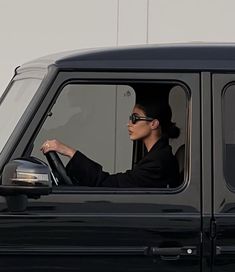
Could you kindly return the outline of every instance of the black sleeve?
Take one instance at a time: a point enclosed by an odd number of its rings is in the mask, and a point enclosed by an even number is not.
[[[129,170],[124,173],[112,174],[107,173],[102,170],[102,166],[88,158],[83,154],[81,152],[77,151],[66,167],[67,173],[74,182],[74,183],[82,186],[111,187],[119,187],[123,188],[138,187],[162,187],[161,184],[164,181],[162,175],[161,167],[155,159],[155,161],[149,160],[145,160],[141,163],[133,170]]]

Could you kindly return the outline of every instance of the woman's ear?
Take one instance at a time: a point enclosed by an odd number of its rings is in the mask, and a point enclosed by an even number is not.
[[[154,119],[151,123],[151,128],[154,129],[158,129],[160,125],[158,120],[156,119]]]

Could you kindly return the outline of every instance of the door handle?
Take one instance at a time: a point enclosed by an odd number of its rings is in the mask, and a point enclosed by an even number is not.
[[[149,254],[153,256],[161,256],[159,257],[163,260],[177,260],[182,256],[189,256],[196,255],[197,253],[197,248],[194,246],[188,247],[151,247],[149,251]]]
[[[230,255],[234,255],[235,253],[235,246],[216,246],[216,250],[215,254],[218,255],[223,255],[221,254]]]

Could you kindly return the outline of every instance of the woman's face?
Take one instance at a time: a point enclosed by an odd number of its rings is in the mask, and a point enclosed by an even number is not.
[[[134,125],[131,120],[129,120],[128,125],[128,130],[129,136],[131,140],[143,140],[152,134],[151,122],[143,120],[138,120]],[[138,116],[142,117],[146,117],[146,115],[143,110],[142,110],[136,106],[133,109],[132,114],[136,114]]]

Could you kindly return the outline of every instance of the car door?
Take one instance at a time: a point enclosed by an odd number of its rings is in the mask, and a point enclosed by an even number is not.
[[[234,120],[235,84],[235,74],[231,73],[224,74],[214,74],[213,77],[213,134],[213,178],[214,182],[213,213],[214,237],[213,242],[213,252],[214,256],[213,265],[213,271],[233,271],[235,268],[235,236],[234,232],[235,226],[235,177],[234,173],[235,149],[235,142],[234,133],[235,129]]]
[[[40,126],[53,108],[54,98],[59,96],[67,84],[77,85],[84,84],[96,85],[99,92],[99,85],[110,84],[119,86],[153,82],[168,83],[175,83],[184,89],[187,100],[185,109],[186,114],[184,180],[179,188],[174,189],[138,188],[134,189],[74,187],[64,186],[53,187],[52,194],[36,199],[29,199],[27,209],[21,212],[10,212],[3,197],[1,198],[0,225],[1,242],[0,247],[0,258],[1,266],[8,271],[157,271],[201,271],[202,220],[201,213],[201,159],[199,150],[201,146],[200,115],[200,88],[199,75],[186,73],[104,73],[73,72],[60,72],[51,88],[45,93],[45,98],[29,124],[17,148],[24,150],[21,145],[26,142],[32,144]],[[78,136],[82,125],[77,128]],[[114,147],[120,149],[120,142]],[[114,161],[119,156],[116,151]],[[122,167],[115,165],[118,169]]]

